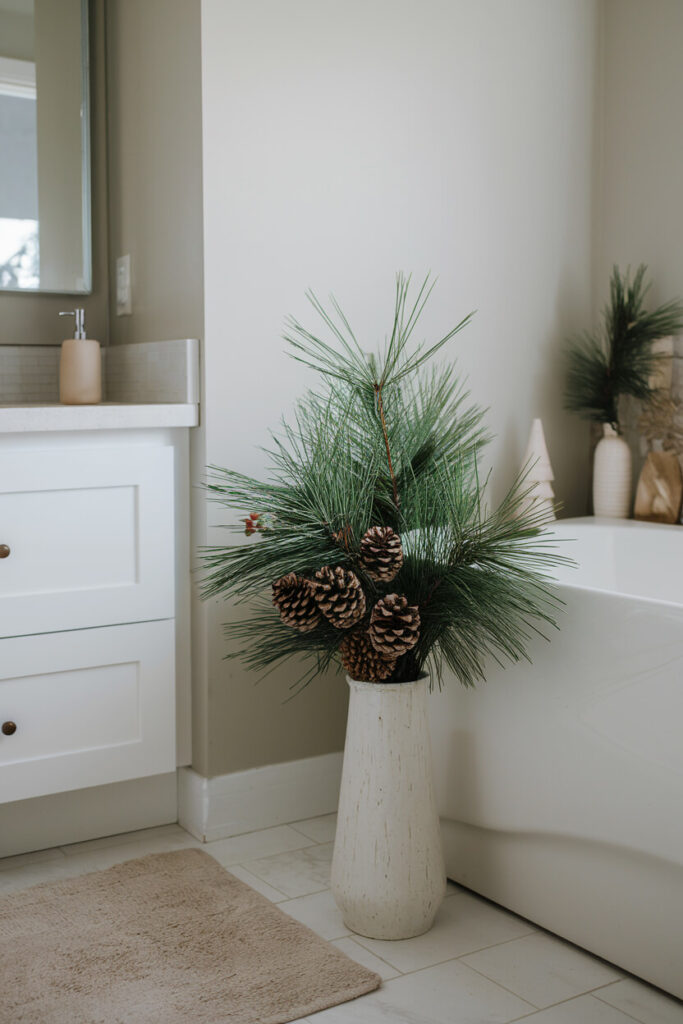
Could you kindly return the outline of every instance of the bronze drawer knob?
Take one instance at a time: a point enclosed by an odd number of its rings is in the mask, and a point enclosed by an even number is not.
[[[2,733],[6,736],[11,736],[16,732],[17,728],[16,724],[11,721],[6,721],[2,723],[1,729]]]
[[[0,544],[0,558],[5,558],[9,557],[10,553],[10,547],[5,544]]]

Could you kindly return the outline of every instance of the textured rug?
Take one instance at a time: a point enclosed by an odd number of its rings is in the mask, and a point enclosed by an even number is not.
[[[64,881],[43,884],[0,898],[0,1022],[10,1024],[282,1024],[359,996],[380,986],[380,977],[356,963],[222,868],[212,857],[195,848],[131,860],[109,869]]]

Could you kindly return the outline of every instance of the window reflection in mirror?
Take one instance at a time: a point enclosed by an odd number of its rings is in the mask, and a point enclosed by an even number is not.
[[[0,289],[76,293],[89,292],[91,287],[87,0],[0,0],[0,221]]]

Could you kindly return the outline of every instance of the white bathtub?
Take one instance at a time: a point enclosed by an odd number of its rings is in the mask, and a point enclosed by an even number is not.
[[[562,546],[580,565],[558,571],[565,608],[551,642],[534,641],[529,651],[533,662],[502,669],[490,664],[486,683],[468,692],[453,680],[430,700],[435,773],[448,873],[451,878],[683,999],[683,528],[614,520],[574,519],[557,524],[557,536],[576,539]]]

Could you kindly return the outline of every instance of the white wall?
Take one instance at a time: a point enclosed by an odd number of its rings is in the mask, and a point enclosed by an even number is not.
[[[423,325],[429,336],[444,331],[471,309],[478,309],[475,322],[447,350],[470,380],[474,399],[491,408],[488,421],[497,437],[490,451],[494,499],[509,484],[523,456],[532,417],[541,415],[557,477],[556,492],[571,513],[585,510],[588,469],[586,427],[562,411],[561,341],[590,318],[594,99],[597,35],[597,0],[550,3],[545,0],[348,0],[343,6],[327,0],[263,0],[250,4],[202,0],[205,317],[205,459],[257,474],[265,468],[258,448],[307,383],[307,375],[285,353],[280,337],[286,313],[312,320],[302,294],[306,288],[335,293],[369,348],[390,328],[395,271],[436,272],[441,278]],[[212,774],[336,749],[343,735],[343,684],[325,680],[282,708],[291,674],[284,671],[258,688],[236,663],[222,661],[224,607],[214,601],[202,613],[209,646],[205,676],[195,680],[207,725],[194,742],[198,763]]]

